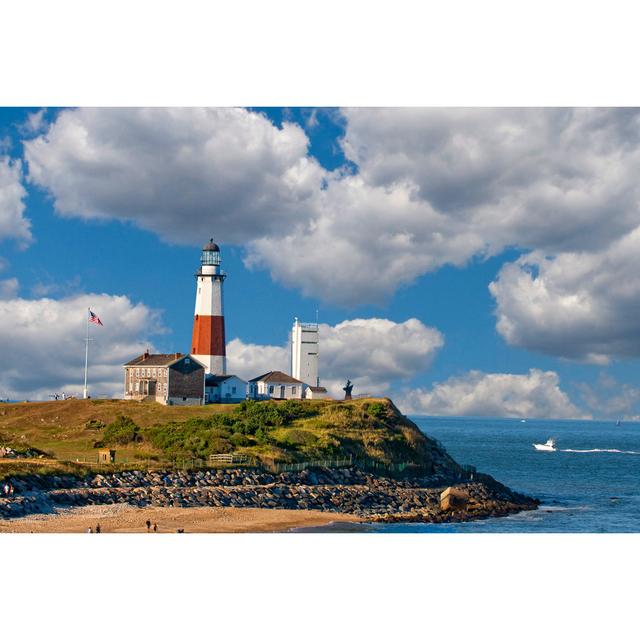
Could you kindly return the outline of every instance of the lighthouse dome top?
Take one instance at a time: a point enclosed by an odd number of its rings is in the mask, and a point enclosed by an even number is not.
[[[203,247],[203,251],[214,251],[218,252],[220,251],[219,246],[215,243],[214,242],[212,237],[207,244]]]

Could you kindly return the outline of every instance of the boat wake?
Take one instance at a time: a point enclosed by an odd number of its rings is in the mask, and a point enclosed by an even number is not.
[[[602,449],[597,448],[593,449],[558,449],[563,452],[580,453],[613,453],[633,455],[640,455],[640,451],[625,450],[613,449]]]

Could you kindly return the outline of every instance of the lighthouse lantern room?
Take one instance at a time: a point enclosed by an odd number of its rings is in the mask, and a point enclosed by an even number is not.
[[[219,246],[211,239],[203,248],[200,260],[201,266],[196,276],[197,283],[195,312],[192,341],[192,356],[204,366],[207,374],[226,375],[226,353],[223,302],[223,283],[226,275],[220,268],[221,260]]]

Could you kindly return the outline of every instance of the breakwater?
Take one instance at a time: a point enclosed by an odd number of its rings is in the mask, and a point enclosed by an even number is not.
[[[480,474],[472,481],[456,482],[456,478],[439,475],[402,479],[395,479],[372,474],[356,468],[320,469],[275,474],[249,469],[235,469],[192,471],[127,471],[78,477],[70,475],[17,477],[11,480],[15,490],[13,496],[0,498],[0,517],[8,518],[37,513],[51,513],[60,508],[124,503],[140,507],[215,507],[304,509],[353,514],[364,521],[383,522],[446,522],[505,515],[538,507],[536,500],[512,491],[489,476]],[[453,485],[465,492],[469,499],[463,507],[452,509],[441,509],[440,494],[444,488]]]

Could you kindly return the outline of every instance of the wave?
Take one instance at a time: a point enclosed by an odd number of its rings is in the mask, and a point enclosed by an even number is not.
[[[613,449],[602,449],[597,448],[593,449],[559,449],[558,451],[566,452],[579,453],[613,453],[633,455],[640,455],[640,451],[625,450]]]

